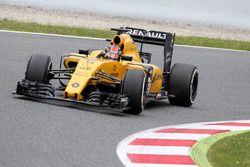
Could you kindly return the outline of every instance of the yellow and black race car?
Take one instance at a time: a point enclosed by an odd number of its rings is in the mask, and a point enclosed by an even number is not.
[[[174,64],[172,68],[171,67],[175,34],[166,32],[150,31],[128,27],[123,27],[116,29],[110,29],[118,33],[109,41],[109,46],[103,50],[79,50],[79,53],[72,53],[61,57],[60,65],[60,69],[53,69],[50,56],[43,55],[32,55],[28,62],[24,80],[17,83],[16,94],[22,95],[37,99],[54,99],[74,102],[90,105],[117,108],[123,112],[131,114],[140,114],[143,110],[146,103],[150,100],[155,100],[168,99],[171,104],[175,105],[188,106],[192,105],[196,97],[198,85],[198,71],[196,66],[187,64],[179,63]],[[143,52],[143,44],[150,44],[163,46],[163,68],[150,64],[151,60],[151,53]],[[57,86],[50,80],[59,80],[59,85]],[[141,46],[139,51],[136,44]]]

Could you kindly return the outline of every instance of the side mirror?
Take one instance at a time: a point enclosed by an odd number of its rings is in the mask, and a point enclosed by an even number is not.
[[[131,56],[121,56],[121,60],[130,61],[132,61],[133,57]]]
[[[88,55],[89,54],[89,50],[81,49],[80,48],[78,53],[81,54],[83,54]]]

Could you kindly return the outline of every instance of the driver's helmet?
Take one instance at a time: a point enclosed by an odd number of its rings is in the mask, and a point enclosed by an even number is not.
[[[115,60],[119,60],[122,53],[120,47],[116,45],[111,45],[109,46],[105,49],[106,55],[107,58]]]

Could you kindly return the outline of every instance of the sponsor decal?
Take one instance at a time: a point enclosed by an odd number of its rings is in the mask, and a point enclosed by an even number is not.
[[[128,29],[127,33],[133,35],[148,37],[152,38],[165,39],[166,39],[167,34],[162,32],[152,31],[145,31],[138,29],[132,29],[128,28],[127,31]]]
[[[76,82],[71,85],[73,88],[76,88],[80,86],[80,84]]]
[[[86,72],[78,72],[80,71],[77,72],[73,75],[83,76],[87,76],[89,74]]]
[[[155,82],[157,80],[163,80],[163,75],[161,74],[156,74],[153,78],[152,82]]]
[[[113,71],[116,71],[117,68],[115,64],[113,67]]]
[[[93,64],[97,61],[99,60],[96,58],[92,58],[94,59],[90,59],[86,60],[89,61],[87,62]]]
[[[82,70],[91,70],[91,68],[89,67],[83,66],[79,68]]]

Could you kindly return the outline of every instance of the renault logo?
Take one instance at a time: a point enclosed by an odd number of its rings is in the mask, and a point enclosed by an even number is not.
[[[80,86],[79,83],[76,82],[71,85],[73,86],[71,87],[76,88]]]

